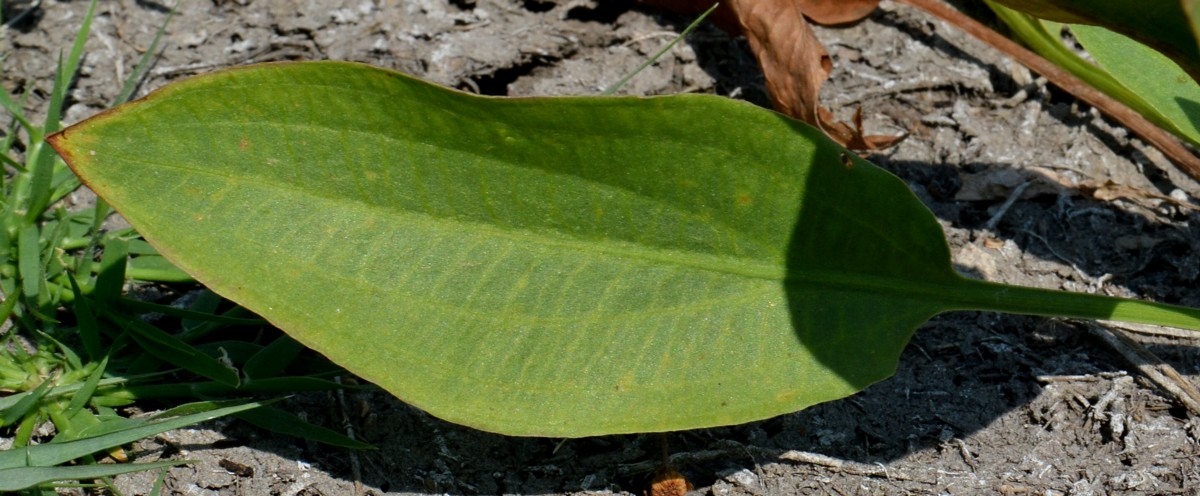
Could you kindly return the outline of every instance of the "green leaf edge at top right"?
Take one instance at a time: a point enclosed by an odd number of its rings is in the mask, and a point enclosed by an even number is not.
[[[1194,79],[1200,80],[1200,45],[1192,27],[1191,0],[1151,0],[1139,1],[1117,0],[991,0],[1010,8],[1047,20],[1071,24],[1082,24],[1102,26],[1135,39],[1161,52],[1176,62]]]
[[[1151,302],[1010,286],[963,278],[953,270],[942,227],[902,180],[842,149],[813,127],[750,104],[707,95],[653,97],[491,98],[468,95],[387,70],[342,61],[241,66],[173,83],[140,100],[98,115],[48,138],[81,179],[122,214],[161,254],[214,291],[258,313],[298,341],[400,398],[445,420],[508,435],[567,437],[680,430],[750,422],[847,396],[893,374],[902,350],[920,323],[943,311],[982,310],[1126,321],[1200,329],[1200,310]]]
[[[1161,126],[1196,146],[1200,146],[1200,86],[1178,64],[1159,52],[1126,36],[1101,27],[1085,25],[1069,25],[1070,31],[1084,48],[1104,70],[1156,112],[1160,117],[1146,116]]]

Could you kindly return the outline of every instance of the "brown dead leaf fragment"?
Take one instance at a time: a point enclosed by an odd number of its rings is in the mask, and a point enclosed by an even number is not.
[[[857,107],[850,123],[836,120],[830,111],[825,108],[818,108],[819,127],[829,136],[847,148],[853,150],[878,150],[888,148],[897,144],[907,138],[909,133],[896,136],[878,135],[866,135],[863,126],[862,107]]]
[[[878,4],[878,0],[725,0],[713,15],[713,22],[732,34],[744,35],[763,72],[766,86],[775,110],[823,129],[832,139],[849,148],[859,150],[875,150],[893,145],[904,137],[864,135],[860,110],[853,123],[842,123],[833,118],[832,113],[820,106],[819,92],[832,70],[832,62],[828,54],[814,34],[806,16],[821,24],[842,24],[859,20],[872,12]],[[699,12],[712,5],[708,0],[643,0],[649,4],[685,13]]]
[[[781,2],[777,0],[766,0],[778,3],[795,2],[809,19],[820,25],[837,25],[857,22],[866,17],[878,7],[879,0],[785,0]],[[714,0],[640,0],[644,3],[660,8],[684,14],[699,14],[718,2]],[[737,14],[728,2],[720,2],[718,9],[708,18],[714,23],[728,32],[735,35],[741,34],[740,26],[737,20]]]
[[[834,25],[852,23],[859,21],[866,17],[878,7],[879,0],[799,0],[805,15],[815,23],[823,25]]]
[[[1177,199],[1171,196],[1152,192],[1108,180],[1103,182],[1086,182],[1079,185],[1080,191],[1090,195],[1096,200],[1105,201],[1111,201],[1121,199],[1132,201],[1152,209],[1156,206],[1155,202],[1165,202],[1183,209],[1194,211],[1200,211],[1200,207],[1188,202]]]
[[[831,59],[812,31],[811,27],[805,19],[799,3],[792,0],[729,0],[740,26],[765,76],[765,82],[776,110],[814,125],[818,125],[819,89],[832,71]]]

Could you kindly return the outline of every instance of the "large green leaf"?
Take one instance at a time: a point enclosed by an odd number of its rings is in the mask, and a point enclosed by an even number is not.
[[[1184,5],[1186,0],[993,0],[999,3],[1041,18],[1065,23],[1099,25],[1133,38],[1163,53],[1175,61],[1194,79],[1200,80],[1200,50]]]
[[[207,286],[261,314],[307,346],[438,417],[488,430],[517,435],[569,436],[672,430],[730,424],[768,417],[848,395],[893,373],[901,350],[919,324],[940,311],[971,308],[1154,322],[1200,328],[1200,311],[1154,304],[1008,287],[964,279],[953,272],[940,226],[900,180],[844,151],[809,126],[745,103],[699,95],[651,98],[489,99],[459,93],[383,70],[345,62],[278,64],[231,69],[176,84],[54,135],[50,141],[87,183],[128,218],[161,253]]]

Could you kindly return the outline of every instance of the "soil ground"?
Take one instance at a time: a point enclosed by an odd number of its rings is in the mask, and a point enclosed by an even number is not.
[[[917,332],[894,377],[846,399],[752,424],[670,434],[675,463],[702,494],[1037,494],[1041,495],[1200,494],[1200,419],[1154,385],[1081,322],[983,313],[953,313],[934,318]],[[899,145],[869,158],[903,178],[937,216],[947,233],[960,271],[984,279],[1039,287],[1127,296],[1199,307],[1199,186],[1126,131],[957,30],[901,5],[888,2],[860,25],[818,31],[835,60],[835,73],[823,91],[824,101],[845,117],[861,106],[874,133],[913,133]],[[628,1],[568,0],[194,0],[182,3],[139,94],[177,79],[226,66],[274,60],[345,59],[387,67],[467,91],[498,95],[592,95],[629,72],[690,22]],[[137,443],[131,453],[141,462],[172,455],[198,461],[169,471],[169,492],[190,495],[493,494],[642,494],[659,453],[659,436],[618,436],[572,440],[504,437],[445,423],[380,392],[364,392],[347,397],[356,433],[380,449],[355,453],[273,435],[233,421],[215,422]],[[703,92],[766,103],[762,80],[744,41],[705,26],[625,87],[623,93],[646,95]],[[108,106],[170,8],[154,1],[102,1],[66,120],[73,123]],[[47,0],[3,34],[3,86],[11,92],[35,86],[30,111],[43,111],[57,52],[68,49],[87,4]],[[1200,380],[1200,340],[1137,336],[1139,342],[1195,383]],[[341,430],[342,410],[329,394],[292,397],[288,406],[320,424]],[[154,475],[136,474],[116,479],[123,495],[148,494]],[[1100,201],[1088,186],[1109,181],[1133,188],[1127,197]],[[4,2],[6,20],[33,2]]]

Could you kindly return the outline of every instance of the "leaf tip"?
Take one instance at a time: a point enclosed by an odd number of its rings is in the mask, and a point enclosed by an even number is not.
[[[91,157],[97,155],[95,150],[86,149],[87,139],[81,136],[68,136],[68,134],[76,134],[76,127],[72,126],[46,137],[45,140],[68,165],[74,170],[77,163],[81,162],[85,157]]]

